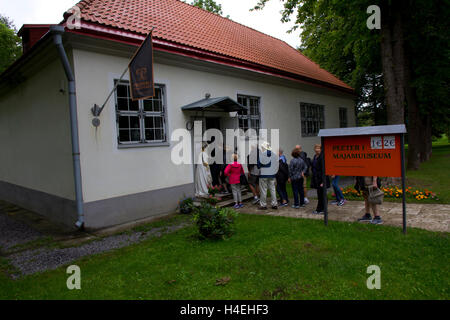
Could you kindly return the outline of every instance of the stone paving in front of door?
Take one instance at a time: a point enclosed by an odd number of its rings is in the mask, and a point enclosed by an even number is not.
[[[450,232],[450,205],[446,204],[407,204],[407,227],[412,227],[424,229],[432,231]],[[287,207],[278,208],[278,210],[274,210],[269,207],[263,211],[257,210],[258,206],[253,205],[249,202],[246,203],[244,208],[240,209],[241,213],[262,214],[270,215],[323,220],[323,215],[311,214],[315,209],[317,204],[317,200],[310,200],[311,201],[306,207],[298,209],[291,208],[292,201]],[[329,215],[329,220],[343,221],[348,222],[355,222],[365,213],[364,202],[360,201],[347,201],[344,206],[328,205]],[[380,215],[386,225],[402,227],[402,203],[384,202],[380,207]]]

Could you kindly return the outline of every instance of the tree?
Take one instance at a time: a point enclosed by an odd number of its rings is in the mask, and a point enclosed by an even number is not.
[[[12,22],[7,17],[0,15],[0,73],[7,69],[22,53],[21,46],[21,39],[17,36],[17,32]]]
[[[10,29],[16,30],[16,29],[12,20],[9,19],[9,17],[5,16],[4,17],[1,13],[0,16],[0,23],[4,24],[5,25]]]
[[[217,4],[214,0],[194,0],[191,4],[194,6],[201,8],[208,11],[219,15],[223,15],[222,8],[221,4]]]
[[[386,29],[391,28],[390,40],[393,57],[395,83],[396,95],[399,104],[402,98],[407,111],[408,137],[408,169],[418,169],[421,162],[429,160],[432,152],[432,135],[439,135],[449,127],[449,77],[450,71],[449,48],[450,38],[448,34],[450,13],[450,5],[448,1],[442,0],[423,1],[415,0],[401,0],[393,2],[384,0],[380,3],[387,13],[388,19],[384,24]],[[383,37],[387,34],[382,30]],[[390,93],[387,87],[386,94]],[[386,49],[382,47],[382,51]]]
[[[408,168],[418,169],[420,162],[429,159],[431,152],[431,140],[433,134],[448,131],[449,121],[449,43],[449,2],[444,0],[423,1],[419,0],[349,0],[345,1],[331,0],[285,0],[281,21],[288,22],[297,8],[295,28],[302,26],[302,52],[324,68],[333,73],[355,88],[358,95],[357,105],[362,112],[372,111],[376,115],[382,115],[386,109],[387,124],[407,123],[409,148],[408,157]],[[381,9],[381,30],[369,30],[366,26],[368,5],[377,4]],[[260,0],[254,9],[262,9],[268,0]]]
[[[449,130],[450,116],[450,77],[450,35],[448,31],[450,27],[450,3],[445,0],[433,0],[431,1],[412,1],[405,13],[408,19],[406,38],[406,56],[409,67],[407,75],[410,85],[407,89],[414,89],[407,92],[415,97],[418,103],[411,105],[407,104],[408,111],[409,143],[414,148],[408,150],[408,164],[409,168],[414,163],[417,168],[418,163],[429,159],[432,151],[432,136],[439,136]],[[411,127],[416,129],[411,131]]]
[[[369,1],[354,1],[346,2],[342,1],[310,0],[288,0],[284,4],[281,21],[286,22],[290,21],[295,9],[301,7],[297,12],[296,21],[293,29],[302,27],[300,51],[324,68],[335,75],[354,88],[357,95],[356,106],[359,114],[363,115],[358,124],[367,123],[386,124],[386,104],[384,98],[384,90],[381,61],[380,43],[379,32],[366,28],[366,11]],[[262,0],[255,6],[256,10],[262,9],[268,0]],[[348,16],[351,11],[359,11],[364,14]],[[368,114],[372,115],[372,120],[367,119]]]
[[[405,123],[405,79],[405,58],[404,48],[405,44],[404,37],[404,21],[401,8],[404,5],[403,0],[399,0],[392,2],[389,0],[381,0],[381,42],[381,60],[384,79],[385,97],[386,103],[389,107],[387,110],[387,119],[389,124],[401,124]]]

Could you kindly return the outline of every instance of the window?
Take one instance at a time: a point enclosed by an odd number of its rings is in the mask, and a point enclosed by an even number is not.
[[[306,137],[315,136],[318,134],[319,130],[324,128],[324,106],[322,105],[306,103],[300,103],[301,121],[301,127],[302,137]]]
[[[248,111],[239,111],[238,114],[239,124],[239,128],[246,131],[250,128],[254,129],[258,134],[260,127],[260,98],[252,96],[238,95],[237,99],[240,104],[248,108]]]
[[[347,127],[347,109],[345,108],[339,108],[339,118],[340,128],[344,128]]]
[[[117,86],[115,93],[116,99],[116,117],[118,137],[118,141],[119,145],[146,145],[158,144],[167,142],[166,131],[165,107],[164,98],[164,86],[160,85],[155,85],[155,96],[149,99],[136,101],[132,101],[130,93],[130,87],[128,81],[121,81]]]

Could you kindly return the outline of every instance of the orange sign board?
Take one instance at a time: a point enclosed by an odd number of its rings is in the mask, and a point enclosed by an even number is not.
[[[400,177],[401,177],[401,138],[399,134],[376,134],[374,135],[340,136],[324,137],[325,169],[327,175],[360,176]]]

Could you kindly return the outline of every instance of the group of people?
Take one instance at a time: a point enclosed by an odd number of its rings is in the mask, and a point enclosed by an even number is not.
[[[307,196],[307,177],[310,176],[310,187],[316,189],[318,202],[313,214],[323,214],[325,206],[325,195],[328,187],[332,186],[335,194],[336,200],[330,203],[341,207],[346,201],[339,185],[339,176],[331,176],[331,184],[328,175],[323,180],[324,170],[320,143],[314,146],[314,155],[312,159],[308,158],[300,145],[296,145],[291,153],[292,159],[288,162],[282,149],[278,150],[277,156],[268,142],[262,142],[259,148],[253,148],[247,158],[248,173],[247,177],[236,153],[232,154],[232,163],[223,165],[216,179],[212,178],[208,180],[202,179],[203,183],[221,183],[225,189],[232,192],[235,204],[233,208],[238,209],[243,207],[241,189],[241,184],[248,184],[254,198],[253,204],[259,204],[258,210],[268,210],[267,197],[270,191],[271,200],[270,205],[272,209],[288,206],[289,202],[287,190],[287,184],[291,184],[294,198],[293,208],[298,209],[306,206],[309,202]],[[377,204],[373,204],[368,201],[370,187],[380,187],[380,179],[376,177],[356,177],[355,189],[362,191],[365,202],[365,215],[358,220],[362,222],[370,222],[374,224],[382,224],[383,222],[379,214]],[[278,169],[275,173],[272,164],[278,160]],[[201,171],[209,167],[204,162],[203,166],[198,166]],[[372,217],[370,213],[370,209],[375,217]],[[261,162],[261,157],[267,160]],[[202,174],[197,172],[201,179]],[[278,194],[280,200],[276,199]],[[258,159],[252,162],[251,159]]]

